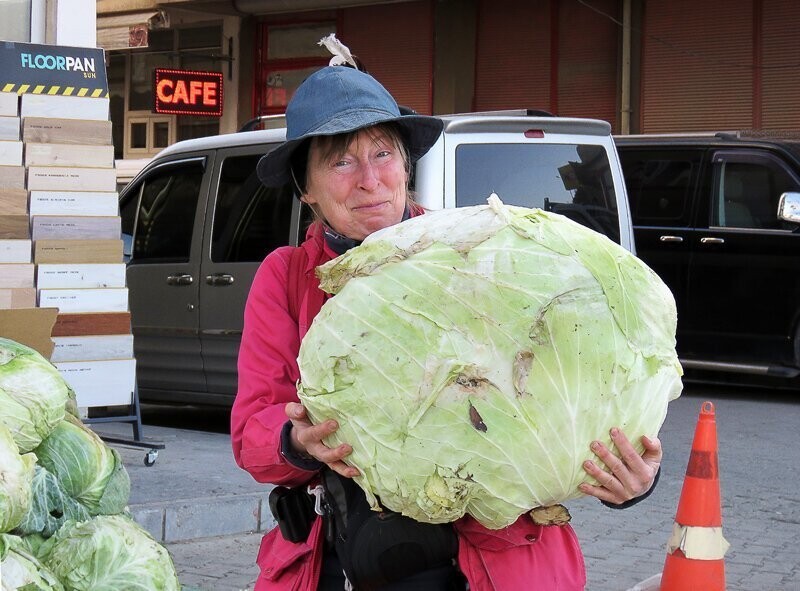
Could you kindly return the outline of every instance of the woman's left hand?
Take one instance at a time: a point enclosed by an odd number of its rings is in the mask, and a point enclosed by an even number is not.
[[[597,481],[598,485],[583,483],[578,487],[583,493],[613,504],[620,504],[646,493],[651,487],[659,468],[662,457],[662,446],[658,438],[652,439],[642,435],[641,441],[645,449],[643,454],[639,455],[623,432],[617,428],[612,428],[610,432],[611,438],[621,457],[616,456],[602,442],[594,441],[589,447],[601,462],[587,460],[584,464],[584,470]]]

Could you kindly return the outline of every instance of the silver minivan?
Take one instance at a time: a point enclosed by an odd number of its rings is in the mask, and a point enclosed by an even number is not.
[[[236,361],[242,329],[244,306],[252,280],[261,261],[272,249],[301,242],[311,213],[294,198],[290,187],[265,188],[254,175],[258,158],[284,141],[285,129],[243,132],[180,142],[161,151],[120,194],[120,204],[140,400],[231,406],[237,388]],[[506,203],[550,210],[567,216],[604,234],[633,252],[632,230],[621,168],[608,123],[595,120],[550,117],[523,111],[444,115],[444,135],[417,164],[413,181],[418,200],[428,210],[482,204],[493,191]]]

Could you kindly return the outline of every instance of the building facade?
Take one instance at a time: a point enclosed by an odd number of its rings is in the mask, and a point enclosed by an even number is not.
[[[401,103],[427,115],[474,110],[539,109],[563,116],[590,117],[608,120],[616,133],[749,129],[791,130],[800,128],[800,103],[794,99],[800,89],[800,46],[793,39],[800,26],[800,4],[792,0],[609,0],[293,0],[97,0],[97,43],[106,49],[117,158],[149,157],[176,140],[234,131],[254,116],[282,113],[296,86],[312,71],[326,64],[330,56],[316,41],[334,32]],[[155,70],[222,73],[222,107],[219,115],[155,112]]]

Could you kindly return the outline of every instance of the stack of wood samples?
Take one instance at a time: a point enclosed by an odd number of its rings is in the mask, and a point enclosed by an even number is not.
[[[21,120],[19,110],[19,98],[17,94],[0,92],[0,309],[19,308],[28,308],[36,306],[36,295],[30,224],[28,212],[28,196],[25,186],[25,170],[23,165],[21,133]]]
[[[21,129],[32,244],[32,261],[35,265],[35,283],[38,306],[59,308],[59,313],[52,333],[55,346],[51,360],[75,390],[79,407],[130,405],[135,382],[135,367],[123,254],[109,105],[109,99],[53,95],[22,94],[20,107]]]

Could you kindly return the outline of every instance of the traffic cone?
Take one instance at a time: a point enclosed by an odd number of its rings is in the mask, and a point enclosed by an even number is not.
[[[701,407],[672,534],[668,543],[667,554],[661,580],[660,591],[725,591],[724,556],[729,546],[722,534],[721,504],[718,468],[717,439],[714,405],[707,401]]]

